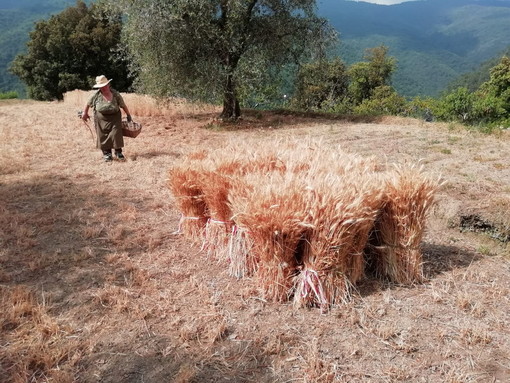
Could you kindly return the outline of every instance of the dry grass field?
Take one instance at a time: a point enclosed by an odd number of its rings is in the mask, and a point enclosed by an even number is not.
[[[160,107],[144,97],[125,96],[135,120],[143,124],[142,133],[135,139],[126,138],[125,162],[104,163],[87,127],[76,117],[87,95],[76,91],[59,104],[18,100],[0,101],[0,382],[84,382],[125,383],[174,382],[510,382],[510,134],[483,135],[452,125],[433,124],[411,119],[387,118],[359,121],[248,111],[238,124],[225,126],[215,120],[218,109],[176,102]],[[271,303],[260,297],[251,278],[236,279],[228,275],[228,268],[177,233],[180,215],[168,186],[168,169],[185,154],[202,149],[218,149],[238,142],[260,148],[287,140],[320,139],[324,148],[340,145],[345,151],[397,163],[418,163],[445,182],[436,194],[436,204],[428,218],[423,247],[425,281],[408,287],[369,277],[358,284],[351,300],[323,312],[315,308],[296,308],[290,303]]]

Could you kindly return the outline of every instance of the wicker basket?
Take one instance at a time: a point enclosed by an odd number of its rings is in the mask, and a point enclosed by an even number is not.
[[[142,127],[142,125],[133,121],[129,122],[123,119],[122,124],[122,128],[123,136],[128,137],[134,138],[138,136],[140,134]]]

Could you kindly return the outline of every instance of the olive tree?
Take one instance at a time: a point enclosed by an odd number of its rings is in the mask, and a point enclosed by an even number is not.
[[[125,14],[124,38],[138,75],[138,86],[142,91],[159,96],[177,96],[210,101],[223,100],[222,118],[235,119],[240,115],[240,88],[256,90],[257,86],[278,74],[279,69],[302,58],[314,48],[322,47],[334,34],[326,21],[315,14],[316,0],[116,0],[111,0],[109,5],[119,7]]]

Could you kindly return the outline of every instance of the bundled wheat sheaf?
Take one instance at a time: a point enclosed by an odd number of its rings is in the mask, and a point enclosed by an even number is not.
[[[420,281],[423,277],[420,244],[423,238],[427,214],[434,201],[434,195],[440,180],[430,179],[421,168],[413,165],[389,166],[373,157],[366,158],[324,145],[320,142],[287,142],[274,143],[256,151],[249,144],[228,146],[219,151],[190,153],[170,169],[169,185],[182,215],[178,230],[193,240],[200,240],[205,253],[228,265],[229,274],[238,278],[253,276],[264,299],[281,302],[291,300],[298,306],[315,306],[324,309],[349,299],[353,287],[369,272],[397,283],[408,284]]]

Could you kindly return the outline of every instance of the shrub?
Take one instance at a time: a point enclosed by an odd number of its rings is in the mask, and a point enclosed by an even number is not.
[[[364,115],[406,115],[407,105],[405,98],[397,94],[397,93],[392,87],[384,85],[385,86],[380,86],[374,89],[371,97],[365,100],[359,105],[354,108],[354,113]]]
[[[406,110],[406,116],[411,117],[424,119],[426,121],[431,122],[436,118],[434,113],[437,108],[437,100],[430,98],[426,98],[416,97],[407,103]]]
[[[10,91],[8,92],[0,93],[0,100],[10,99],[14,99],[18,98],[18,93],[15,91]]]
[[[307,110],[329,110],[345,99],[348,85],[348,79],[346,67],[340,59],[336,59],[331,61],[323,61],[306,64],[301,67],[297,76],[296,91],[294,99],[294,106],[298,108],[303,108]]]
[[[456,121],[466,123],[473,119],[473,96],[466,87],[461,87],[446,95],[439,99],[435,113],[439,119],[446,121]]]

